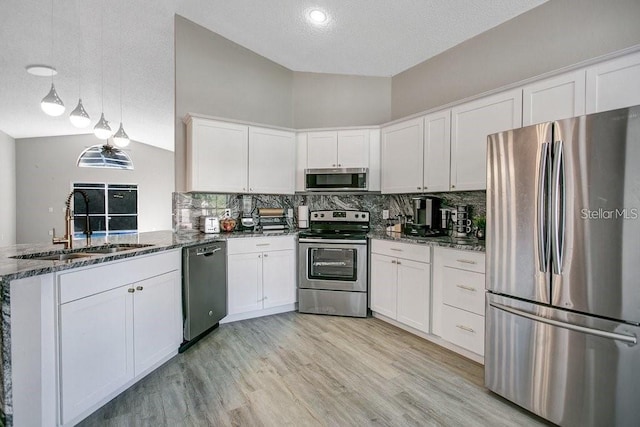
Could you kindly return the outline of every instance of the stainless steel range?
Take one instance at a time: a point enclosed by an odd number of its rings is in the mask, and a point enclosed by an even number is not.
[[[346,211],[314,211],[310,213],[310,230],[299,233],[299,312],[308,313],[363,317],[367,316],[367,234],[369,230],[369,213],[365,211]]]

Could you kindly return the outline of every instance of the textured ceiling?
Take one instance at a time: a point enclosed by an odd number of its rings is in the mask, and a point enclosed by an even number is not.
[[[392,76],[457,44],[541,4],[546,0],[269,0],[144,0],[54,0],[54,20],[53,55],[51,48],[51,2],[47,0],[3,0],[0,19],[0,130],[16,138],[87,133],[87,129],[78,130],[69,123],[68,114],[76,105],[79,91],[94,126],[101,112],[101,70],[104,69],[104,112],[114,131],[120,119],[120,95],[119,62],[122,58],[122,98],[124,126],[130,138],[173,151],[174,115],[173,14],[177,13],[253,51],[295,71],[380,76]],[[39,102],[49,89],[50,79],[27,75],[24,66],[41,63],[53,65],[60,73],[53,79],[67,110],[63,116],[52,118],[41,112]],[[306,22],[306,12],[314,7],[323,8],[330,16],[326,25],[312,26]],[[101,8],[104,25],[101,56]],[[118,35],[122,27],[122,49]]]

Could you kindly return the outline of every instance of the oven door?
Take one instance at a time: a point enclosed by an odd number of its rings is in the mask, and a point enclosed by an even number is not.
[[[299,275],[299,288],[367,292],[366,274],[367,270],[367,244],[343,243],[324,243],[320,240],[316,242],[305,242],[299,244],[299,258],[300,262]]]

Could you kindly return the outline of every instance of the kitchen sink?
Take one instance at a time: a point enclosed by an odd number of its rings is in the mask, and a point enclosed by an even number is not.
[[[107,254],[130,250],[143,248],[152,246],[154,245],[148,244],[108,244],[106,245],[88,248],[84,249],[80,252],[89,255],[94,254]]]

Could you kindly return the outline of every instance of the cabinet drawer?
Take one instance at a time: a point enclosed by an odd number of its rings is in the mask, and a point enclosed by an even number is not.
[[[280,237],[262,237],[240,238],[232,238],[227,241],[227,254],[233,254],[264,252],[282,250],[291,250],[295,249],[295,240],[294,236],[282,236]]]
[[[484,355],[484,317],[444,304],[442,307],[443,320],[442,331],[442,338],[450,342],[480,355]]]
[[[431,247],[426,245],[405,243],[401,243],[394,241],[381,240],[377,239],[372,239],[371,244],[371,252],[403,259],[406,259],[426,263],[430,263],[430,255]]]
[[[443,267],[443,302],[448,305],[466,310],[484,316],[485,304],[484,294],[485,294],[485,274],[456,269],[449,267]]]
[[[136,282],[172,271],[181,269],[181,253],[179,249],[170,251],[119,260],[81,269],[57,274],[60,293],[60,300],[61,304]]]
[[[438,250],[441,254],[444,266],[447,266],[480,273],[485,273],[485,254],[481,252],[457,250],[454,249],[438,248]]]

